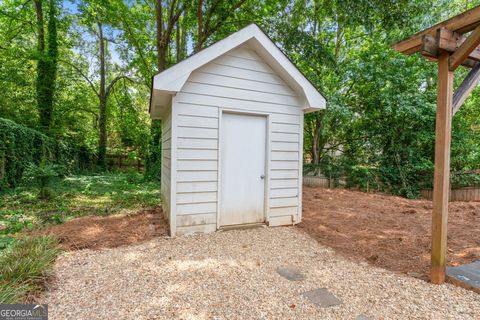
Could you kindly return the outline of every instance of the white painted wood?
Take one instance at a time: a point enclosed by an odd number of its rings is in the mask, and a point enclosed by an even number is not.
[[[178,193],[191,192],[206,192],[217,191],[217,182],[215,181],[213,182],[193,182],[195,183],[187,182],[178,182],[177,185],[177,191]]]
[[[212,106],[195,103],[195,99],[192,101],[186,101],[186,103],[182,102],[178,102],[177,106],[180,115],[187,115],[201,117],[207,117],[218,118],[218,106]]]
[[[272,142],[298,142],[299,140],[299,134],[297,133],[282,133],[274,132],[276,133],[272,133]]]
[[[297,125],[302,122],[300,120],[301,116],[300,115],[296,115],[282,114],[273,113],[271,116],[272,120],[272,122],[280,124],[293,124]]]
[[[271,184],[272,189],[285,188],[294,188],[298,187],[298,179],[272,179]],[[298,166],[298,163],[295,164]]]
[[[297,216],[298,208],[298,206],[291,206],[293,207],[289,207],[271,208],[270,211],[271,217],[286,216],[290,216],[291,221],[292,221],[292,217]]]
[[[220,209],[222,193],[222,167],[221,144],[224,137],[221,131],[223,114],[231,113],[247,115],[261,115],[267,119],[265,154],[265,192],[263,192],[263,217],[270,225],[289,224],[300,221],[299,210],[301,196],[299,192],[302,152],[301,148],[303,116],[301,97],[290,96],[294,105],[288,106],[272,102],[272,85],[279,88],[288,88],[287,84],[278,76],[268,75],[279,82],[264,88],[261,82],[252,81],[256,75],[265,73],[243,70],[242,76],[246,78],[232,77],[227,84],[243,92],[255,90],[259,101],[246,100],[240,96],[222,97],[211,96],[210,87],[218,88],[215,92],[220,93],[224,88],[218,81],[218,77],[210,76],[226,68],[212,62],[191,74],[192,78],[202,84],[204,90],[194,93],[178,92],[174,99],[177,123],[171,131],[175,133],[175,161],[165,158],[165,166],[173,166],[176,190],[175,222],[177,226],[177,235],[193,232],[210,232],[220,227]],[[253,51],[242,47],[235,50],[234,54],[240,59],[260,59]],[[203,74],[203,69],[208,69],[208,76],[200,79]],[[251,131],[242,127],[242,140],[244,133]],[[252,89],[252,83],[259,83],[258,88]],[[227,62],[230,55],[226,55],[223,61]],[[193,82],[187,79],[186,83]],[[288,89],[284,93],[289,94]]]
[[[291,215],[287,215],[287,216],[274,217],[270,218],[269,225],[269,226],[273,227],[278,226],[290,225],[293,224],[292,217]]]
[[[288,161],[298,161],[299,155],[297,150],[293,151],[272,151],[272,160],[281,161],[283,160]]]
[[[176,207],[177,187],[176,175],[175,173],[177,166],[177,144],[178,132],[177,128],[178,116],[178,111],[176,107],[177,103],[176,96],[171,99],[172,106],[171,109],[171,154],[170,187],[170,203],[169,222],[169,226],[170,236],[175,236],[177,233],[177,217],[176,213],[177,209]]]
[[[277,133],[300,133],[300,125],[298,124],[291,124],[279,123],[273,122],[272,127],[272,132]]]
[[[247,59],[243,59],[242,57],[238,57],[231,55],[226,54],[221,56],[212,62],[216,64],[230,66],[243,69],[250,70],[256,72],[260,72],[264,73],[275,74],[275,72],[265,63],[259,60]]]
[[[270,177],[272,179],[288,179],[297,178],[299,177],[299,173],[298,170],[294,169],[290,170],[271,170]]]
[[[208,139],[194,138],[178,138],[177,143],[177,148],[190,149],[192,150],[197,149],[218,150],[218,140],[215,138]]]
[[[154,76],[150,113],[153,118],[164,113],[164,109],[168,108],[168,99],[182,90],[192,73],[196,70],[215,60],[217,64],[230,65],[251,72],[270,74],[274,73],[285,81],[303,100],[302,107],[305,112],[313,111],[325,108],[326,104],[325,99],[305,77],[257,25],[252,24],[173,66]],[[238,57],[238,51],[233,50],[243,44],[246,44],[255,51],[256,55],[248,54],[248,58]],[[231,56],[227,55],[231,51]]]
[[[222,127],[221,131],[222,141],[220,146],[222,171],[220,183],[222,189],[220,195],[220,226],[244,224],[263,222],[265,218],[265,201],[266,151],[266,117],[248,115],[224,113],[222,117]]]
[[[225,106],[226,108],[254,112],[260,110],[271,113],[278,113],[294,115],[298,115],[300,109],[296,106],[280,105],[274,104],[267,100],[261,102],[257,101],[243,100],[238,100],[217,96],[198,94],[194,94],[182,91],[175,96],[184,104],[196,103],[207,106]]]
[[[171,185],[171,119],[171,110],[165,117],[162,121],[162,133],[161,138],[162,142],[161,167],[161,194],[162,208],[165,218],[168,219],[170,215],[170,211],[171,195],[170,191]]]
[[[242,85],[240,86],[240,81],[236,78],[229,77],[227,76],[195,71],[192,75],[188,81],[195,83],[207,83],[219,86],[220,87],[227,87],[241,89],[248,89],[248,90],[265,92],[275,94],[290,96],[298,96],[290,88],[282,84],[259,83],[259,81],[244,79],[241,81]]]
[[[176,228],[181,228],[204,225],[207,225],[215,223],[216,219],[216,213],[207,213],[205,214],[186,215],[178,216],[177,219],[177,223],[178,227]]]
[[[289,197],[287,198],[276,198],[271,200],[270,202],[270,206],[271,208],[288,207],[297,207],[298,205],[298,198],[296,197]]]
[[[206,202],[217,202],[217,192],[213,191],[214,192],[200,192],[178,193],[177,196],[177,204],[199,203]]]
[[[272,151],[281,151],[279,152],[286,151],[298,151],[299,149],[299,143],[295,142],[272,142]]]
[[[218,120],[215,116],[215,118],[204,117],[185,115],[179,115],[178,124],[179,126],[186,127],[208,128],[212,128],[214,129],[218,128]]]
[[[200,161],[196,160],[179,160],[178,163],[177,170],[217,170],[217,161],[215,160]]]
[[[177,181],[180,182],[188,182],[209,181],[217,181],[218,176],[216,170],[206,171],[193,170],[189,171],[177,171]]]
[[[294,187],[296,188],[291,188],[271,189],[270,192],[270,198],[272,199],[281,198],[298,197],[299,195],[299,193],[298,188]]]
[[[291,96],[281,95],[260,91],[255,91],[251,90],[217,86],[203,83],[196,83],[188,81],[182,89],[182,92],[194,94],[207,94],[214,97],[228,98],[237,100],[258,102],[267,101],[276,105],[280,105],[300,107],[298,98]]]
[[[304,136],[304,132],[303,128],[304,120],[304,114],[301,114],[301,127],[299,141],[299,154],[298,152],[299,157],[298,162],[299,167],[298,172],[299,170],[298,187],[298,194],[297,196],[298,200],[298,204],[297,215],[293,216],[293,220],[295,224],[301,222],[302,218],[303,208],[302,209],[303,202],[302,204],[303,190],[302,192],[303,184],[303,152],[304,144],[303,146]]]
[[[298,162],[294,161],[276,161],[272,160],[271,163],[271,169],[274,170],[283,170],[298,169]]]
[[[176,233],[177,236],[190,235],[196,234],[199,233],[210,233],[216,231],[217,227],[216,224],[210,223],[212,224],[202,224],[198,225],[182,226],[177,228]]]
[[[216,64],[212,62],[197,70],[198,72],[217,75],[225,76],[232,79],[248,80],[262,83],[271,84],[283,85],[284,82],[281,78],[274,74],[263,73],[259,72],[251,72],[251,70],[242,69],[230,66]]]
[[[218,152],[217,150],[195,149],[182,149],[178,148],[177,152],[177,156],[178,160],[216,160],[218,157]]]
[[[207,128],[185,127],[177,127],[178,135],[178,137],[183,138],[217,138],[218,134],[218,129]]]
[[[197,203],[181,204],[177,204],[177,214],[178,216],[183,215],[195,214],[206,213],[212,213],[216,214],[216,202],[212,202],[208,203]]]

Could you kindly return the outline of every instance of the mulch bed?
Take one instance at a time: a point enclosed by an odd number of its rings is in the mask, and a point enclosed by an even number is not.
[[[390,270],[409,274],[427,280],[429,279],[432,201],[423,200],[413,200],[382,194],[373,194],[341,189],[330,189],[305,187],[303,193],[303,218],[300,227],[322,244],[326,245],[347,256],[366,259],[371,264]],[[454,266],[480,260],[480,202],[451,202],[448,225],[448,264]]]
[[[36,235],[53,235],[60,239],[61,244],[66,250],[97,249],[111,248],[143,242],[157,237],[166,236],[168,233],[168,228],[165,221],[160,207],[156,207],[147,209],[128,215],[114,215],[105,217],[91,216],[77,218],[62,224],[44,228],[33,232]]]

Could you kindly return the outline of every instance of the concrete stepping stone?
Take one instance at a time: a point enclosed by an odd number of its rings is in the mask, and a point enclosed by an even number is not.
[[[358,315],[355,319],[356,320],[370,320],[370,318],[363,314]]]
[[[283,266],[276,268],[276,272],[281,276],[291,281],[300,281],[305,279],[305,275],[297,268],[293,266]]]
[[[464,284],[468,288],[473,289],[473,291],[480,293],[480,260],[472,263],[467,264],[454,267],[447,267],[447,275],[457,281]]]
[[[306,297],[309,301],[318,307],[324,308],[339,305],[343,303],[340,299],[335,296],[326,289],[324,288],[318,288],[320,289],[316,289],[303,293],[302,295]]]

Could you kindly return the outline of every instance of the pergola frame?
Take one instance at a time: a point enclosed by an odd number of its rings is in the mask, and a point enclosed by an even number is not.
[[[435,160],[432,223],[431,262],[431,282],[437,284],[441,284],[445,281],[446,273],[448,204],[450,191],[450,158],[452,123],[453,116],[460,108],[471,92],[480,83],[480,20],[480,5],[461,14],[435,25],[416,34],[409,38],[395,44],[393,48],[401,53],[409,55],[419,52],[428,59],[438,63],[437,107],[436,116]],[[454,72],[461,65],[472,69],[454,94],[453,89]]]

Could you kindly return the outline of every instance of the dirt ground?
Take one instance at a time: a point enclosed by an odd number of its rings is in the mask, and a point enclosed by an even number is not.
[[[431,223],[432,202],[425,200],[411,200],[399,197],[339,189],[310,188],[305,186],[303,193],[303,215],[302,222],[299,226],[323,245],[334,248],[338,252],[354,258],[362,257],[372,264],[386,269],[407,274],[427,280],[429,276]],[[452,202],[450,206],[448,226],[448,264],[453,266],[468,263],[480,259],[480,202]]]
[[[104,217],[92,216],[83,217],[74,219],[63,224],[52,226],[33,232],[37,235],[54,235],[59,238],[63,247],[68,250],[93,249],[111,248],[143,242],[158,237],[167,235],[167,227],[160,207],[156,207],[128,215],[117,215]]]

